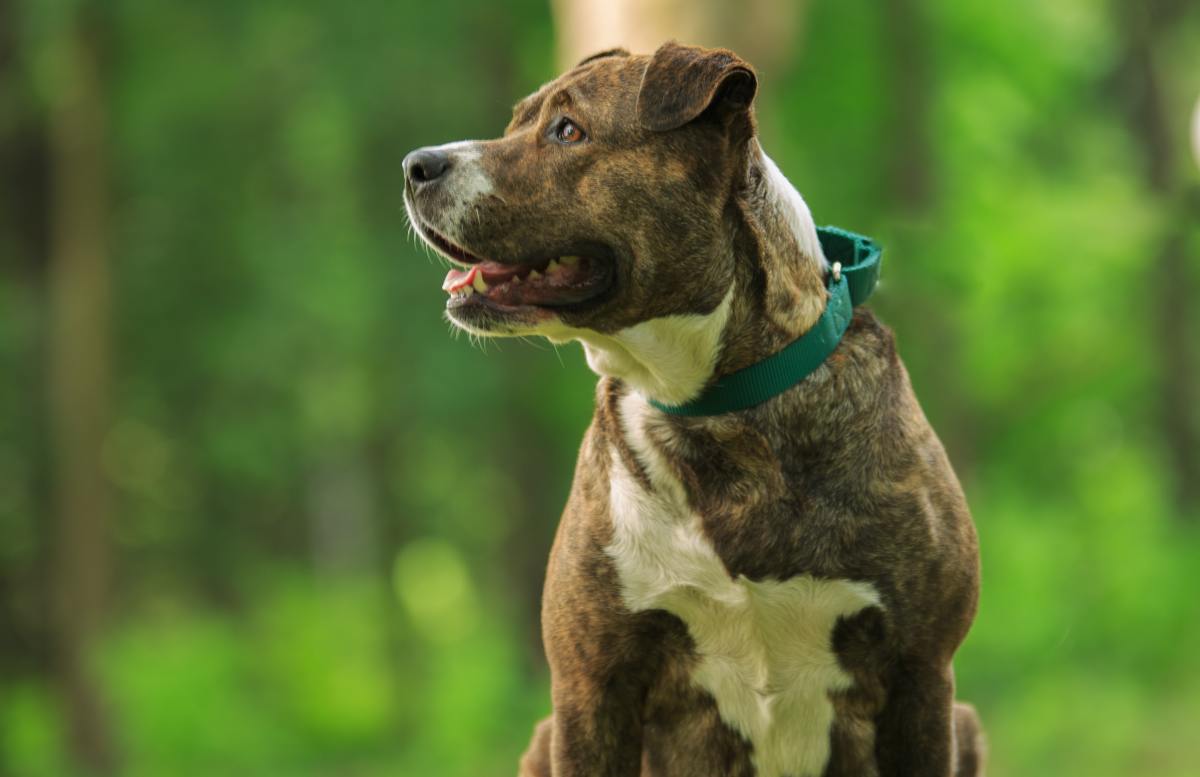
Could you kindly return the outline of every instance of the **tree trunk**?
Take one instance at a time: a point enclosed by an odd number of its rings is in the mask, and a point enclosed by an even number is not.
[[[1124,93],[1128,122],[1143,155],[1145,185],[1151,197],[1158,201],[1167,217],[1152,260],[1151,308],[1158,310],[1156,342],[1160,367],[1159,422],[1174,485],[1176,507],[1181,517],[1200,518],[1200,424],[1193,404],[1200,395],[1193,347],[1196,324],[1189,307],[1193,297],[1189,270],[1188,233],[1195,225],[1196,211],[1186,188],[1180,185],[1180,162],[1164,96],[1166,83],[1154,58],[1172,29],[1172,20],[1182,9],[1180,5],[1160,0],[1125,0],[1119,7],[1117,27],[1124,36],[1125,55],[1116,74]]]
[[[977,410],[965,399],[970,395],[964,386],[962,364],[964,348],[955,312],[941,303],[945,290],[931,288],[922,282],[919,247],[928,241],[930,227],[937,215],[936,153],[933,144],[933,110],[938,87],[931,49],[928,6],[920,0],[886,0],[880,8],[882,17],[880,45],[886,70],[881,79],[888,100],[884,134],[887,149],[882,184],[890,220],[889,250],[910,268],[911,309],[922,311],[919,321],[909,318],[911,336],[921,341],[913,353],[936,354],[940,380],[923,392],[931,407],[939,408],[936,424],[961,480],[970,481],[975,468],[981,424]]]
[[[896,209],[903,214],[918,215],[927,212],[932,202],[933,177],[931,173],[933,156],[930,140],[930,118],[933,93],[926,20],[920,0],[886,0],[883,6],[886,36],[884,51],[889,75],[885,78],[889,96],[888,131],[889,145],[887,189]]]
[[[100,450],[109,425],[110,357],[109,344],[110,284],[107,254],[108,193],[105,147],[105,114],[100,82],[97,30],[77,17],[68,21],[56,42],[58,76],[48,118],[51,164],[49,277],[48,282],[48,395],[57,523],[53,581],[55,669],[67,719],[69,746],[78,765],[89,774],[114,773],[116,760],[101,690],[90,665],[90,655],[105,609],[110,571],[110,492],[100,464]]]
[[[41,370],[42,340],[37,332],[18,325],[15,332],[10,328],[6,336],[18,335],[14,350],[8,356],[13,367],[5,373],[5,399],[9,404],[0,415],[5,437],[2,443],[22,451],[24,471],[16,476],[22,495],[4,494],[23,502],[32,547],[0,568],[0,673],[46,672],[46,657],[49,651],[48,595],[46,591],[49,522],[37,518],[49,514],[44,426],[45,410],[40,399],[44,378]],[[0,0],[0,92],[4,97],[3,119],[0,123],[0,262],[7,295],[22,311],[38,310],[42,300],[46,246],[45,214],[47,166],[46,131],[26,87],[28,79],[19,45],[23,21],[13,0]],[[26,314],[6,310],[1,314],[22,317]],[[12,401],[29,396],[27,403]],[[0,754],[0,773],[3,773],[3,758]]]
[[[1198,97],[1192,116],[1191,125],[1191,144],[1193,156],[1198,169],[1200,169],[1200,97]]]
[[[738,3],[727,3],[720,0],[553,0],[560,68],[567,69],[589,54],[615,47],[624,47],[635,53],[651,53],[664,42],[675,39],[683,43],[731,48],[761,69],[769,69],[796,56],[795,43],[799,37],[807,3],[800,0],[748,0]]]

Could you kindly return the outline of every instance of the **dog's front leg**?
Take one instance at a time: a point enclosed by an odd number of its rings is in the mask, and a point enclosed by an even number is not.
[[[919,660],[900,662],[889,685],[886,704],[877,721],[876,753],[881,777],[954,777],[954,684],[952,671],[948,664],[940,666]]]
[[[638,777],[641,768],[643,716],[648,689],[657,666],[655,641],[647,637],[658,630],[652,625],[653,616],[631,615],[621,609],[596,608],[592,602],[563,611],[570,628],[558,628],[547,639],[547,652],[552,672],[552,697],[554,710],[549,723],[551,776],[556,777]],[[550,622],[560,624],[562,620],[555,618]]]
[[[535,726],[534,733],[530,744],[519,762],[518,777],[551,777],[551,747],[553,728],[553,716],[544,719]]]
[[[543,601],[543,634],[552,680],[553,714],[534,739],[549,740],[550,774],[554,777],[638,777],[641,767],[644,711],[648,692],[659,672],[664,646],[681,625],[663,612],[631,612],[623,601],[615,569],[590,518],[597,514],[568,508],[551,554]],[[537,760],[527,757],[531,765]]]
[[[585,725],[587,714],[581,714],[568,704],[567,709],[557,711],[536,726],[530,745],[520,761],[518,777],[557,777],[561,775],[604,774],[639,775],[641,751],[640,726],[636,724],[622,731],[620,725],[613,727],[610,719],[605,726]]]
[[[620,690],[611,688],[597,689],[596,704],[579,703],[578,697],[555,702],[551,748],[554,777],[636,777],[640,772],[642,757],[642,741],[641,700],[631,695],[632,689]]]

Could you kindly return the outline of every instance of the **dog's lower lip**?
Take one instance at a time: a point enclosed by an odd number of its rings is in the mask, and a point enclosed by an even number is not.
[[[513,265],[485,262],[474,265],[467,270],[449,270],[442,288],[451,295],[446,306],[452,309],[487,300],[494,309],[514,311],[533,308],[564,310],[590,302],[608,290],[612,280],[611,264],[597,257],[567,255],[538,262]]]

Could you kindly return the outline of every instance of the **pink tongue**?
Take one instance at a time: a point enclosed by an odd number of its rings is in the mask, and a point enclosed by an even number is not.
[[[477,274],[481,275],[484,281],[490,286],[502,284],[523,272],[527,272],[529,268],[516,265],[505,265],[490,261],[483,261],[465,270],[451,269],[447,274],[442,287],[447,293],[451,293],[474,283]]]
[[[473,266],[468,270],[463,270],[453,269],[449,270],[443,282],[442,288],[446,293],[451,293],[467,286],[472,285],[476,274],[480,271],[478,266]]]

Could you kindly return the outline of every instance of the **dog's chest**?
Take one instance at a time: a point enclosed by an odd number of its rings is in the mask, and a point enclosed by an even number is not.
[[[879,604],[877,592],[867,583],[800,576],[780,581],[751,581],[743,576],[731,577],[701,528],[701,519],[690,510],[683,487],[644,433],[644,401],[632,394],[621,401],[625,437],[651,480],[649,490],[630,473],[614,450],[610,499],[613,539],[606,549],[618,571],[624,601],[632,611],[663,609],[684,621],[700,655],[691,679],[714,697],[722,719],[751,742],[758,777],[819,777],[830,755],[829,733],[835,712],[829,694],[851,687],[851,677],[840,667],[830,642],[838,619]]]

